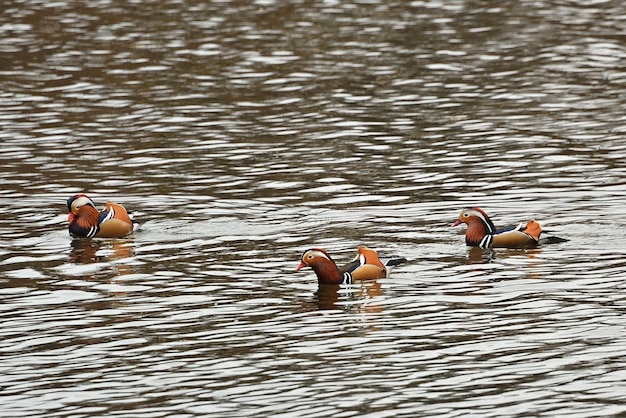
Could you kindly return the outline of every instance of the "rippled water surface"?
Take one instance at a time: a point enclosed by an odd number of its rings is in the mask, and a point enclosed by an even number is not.
[[[621,1],[500,2],[486,1],[255,1],[52,2],[8,0],[0,17],[0,273],[0,415],[4,417],[232,417],[541,416],[602,417],[626,413],[626,208],[626,14]],[[464,246],[463,230],[449,227],[462,207],[479,205],[501,226],[536,217],[546,229],[570,241],[529,250],[476,251]],[[335,289],[319,288],[312,271],[294,272],[303,249],[325,247],[340,263],[349,260],[361,244],[409,259],[387,278]],[[109,198],[135,211],[142,228],[128,239],[72,240],[67,233],[65,199],[82,190],[102,206]]]

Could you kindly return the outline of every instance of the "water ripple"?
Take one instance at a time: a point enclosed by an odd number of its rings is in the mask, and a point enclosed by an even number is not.
[[[292,4],[269,1],[242,3],[77,4],[14,1],[7,3],[0,21],[0,49],[5,59],[0,70],[3,186],[0,192],[0,288],[1,416],[32,416],[312,416],[605,416],[624,414],[623,240],[625,184],[622,100],[625,79],[622,10],[611,1],[490,5],[435,1]],[[481,205],[499,227],[532,218],[570,242],[528,250],[483,251],[464,247],[463,231],[449,227],[463,206]],[[409,259],[384,279],[335,288],[319,288],[312,270],[294,271],[304,248],[325,247],[339,263],[348,262],[361,244]],[[129,239],[72,240],[67,232],[65,199],[84,190],[101,206],[110,198],[133,210],[142,227]]]

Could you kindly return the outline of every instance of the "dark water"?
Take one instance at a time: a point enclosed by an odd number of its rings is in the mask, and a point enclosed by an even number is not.
[[[602,417],[626,413],[626,270],[624,234],[626,223],[626,29],[622,1],[500,2],[483,1],[329,2],[231,1],[72,2],[7,1],[0,16],[0,273],[0,414],[4,417],[141,417],[262,416],[289,417],[543,416]],[[319,291],[312,271],[294,273],[303,249],[323,246],[340,261],[347,261],[361,244],[410,259],[384,280]],[[469,251],[460,230],[450,228],[461,207],[479,204],[501,226],[532,218],[570,242],[530,250]],[[109,198],[137,211],[142,228],[134,237],[118,240],[71,240],[67,232],[65,198],[83,190],[102,206]]]

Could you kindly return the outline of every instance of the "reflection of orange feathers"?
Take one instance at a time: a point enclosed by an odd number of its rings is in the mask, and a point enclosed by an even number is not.
[[[539,223],[533,220],[532,220],[527,223],[527,224],[524,230],[522,231],[524,232],[534,238],[537,242],[542,231],[542,229]]]

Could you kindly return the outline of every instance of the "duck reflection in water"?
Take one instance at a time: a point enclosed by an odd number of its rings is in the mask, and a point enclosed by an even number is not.
[[[538,248],[534,249],[502,249],[497,251],[492,249],[488,250],[483,250],[477,247],[473,247],[468,250],[468,260],[470,264],[484,264],[497,262],[498,259],[502,259],[514,256],[524,255],[529,259],[536,259],[539,254],[541,254],[541,249]]]
[[[105,263],[125,259],[129,259],[134,256],[134,248],[132,239],[115,239],[111,240],[89,239],[74,239],[71,243],[71,248],[69,258],[70,262],[76,264],[82,264]],[[133,273],[131,265],[125,264],[116,264],[116,268],[119,274],[129,274]]]
[[[97,255],[97,251],[100,249],[100,245],[97,241],[89,239],[74,239],[71,243],[71,249],[69,259],[70,263],[81,264],[88,264],[103,261],[104,257],[100,255]]]
[[[505,264],[509,265],[514,263],[518,270],[522,267],[527,271],[527,278],[540,279],[543,275],[541,272],[542,259],[540,257],[542,251],[540,248],[530,249],[501,249],[497,251],[492,249],[488,250],[483,250],[477,247],[471,247],[468,252],[468,264],[475,265],[497,263]],[[521,259],[525,262],[520,263]]]
[[[320,285],[314,295],[314,302],[319,310],[343,310],[352,307],[356,307],[359,313],[378,313],[382,312],[382,304],[375,303],[382,295],[382,288],[380,283],[376,280],[362,281],[359,285],[351,285],[347,287],[340,285]]]
[[[468,254],[468,260],[470,264],[476,264],[493,263],[495,256],[495,250],[484,250],[477,247],[470,247]]]

